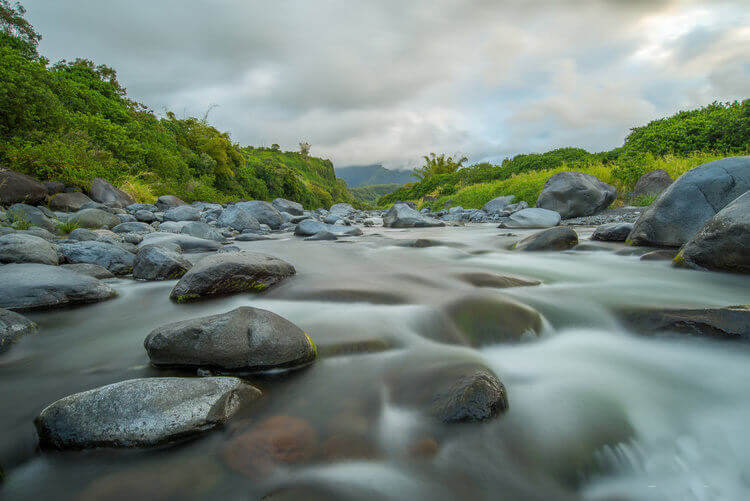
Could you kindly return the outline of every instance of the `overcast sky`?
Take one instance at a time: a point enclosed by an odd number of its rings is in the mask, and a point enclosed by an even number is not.
[[[202,116],[214,104],[209,120],[242,144],[265,145],[276,143],[293,150],[301,139],[311,142],[313,155],[331,158],[336,166],[377,163],[396,168],[412,167],[429,151],[467,154],[471,161],[498,160],[517,153],[546,151],[561,146],[579,146],[596,152],[620,145],[630,127],[685,109],[709,103],[750,97],[750,7],[747,0],[132,0],[24,0],[30,20],[44,36],[40,51],[52,60],[86,57],[115,68],[130,95],[160,113],[170,109],[180,116]]]

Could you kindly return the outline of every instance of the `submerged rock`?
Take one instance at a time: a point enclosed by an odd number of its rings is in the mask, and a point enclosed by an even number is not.
[[[739,340],[750,341],[750,308],[746,305],[723,308],[689,309],[673,309],[638,311],[627,312],[621,315],[626,324],[640,332],[650,334],[659,332],[664,333],[676,333],[725,340]]]
[[[25,335],[35,332],[37,328],[36,324],[22,315],[2,308],[0,308],[0,353],[6,351],[12,344]]]
[[[138,253],[135,258],[133,266],[133,277],[137,279],[153,281],[160,280],[176,280],[182,277],[193,265],[181,255],[181,252],[161,246],[149,245],[139,249]]]
[[[210,296],[249,292],[258,293],[296,273],[295,269],[291,264],[269,255],[258,253],[244,251],[231,253],[222,253],[209,256],[201,260],[188,272],[179,281],[170,294],[172,300],[183,302],[199,300]]]
[[[555,227],[531,235],[523,239],[514,245],[513,249],[523,251],[550,251],[548,250],[560,251],[570,249],[574,247],[578,244],[578,237],[576,232],[572,229],[568,227]]]
[[[542,315],[534,309],[511,298],[498,295],[476,295],[459,299],[448,304],[443,308],[447,316],[455,325],[471,346],[478,347],[494,344],[520,341],[527,337],[535,338],[543,333],[544,321]]]
[[[387,227],[400,228],[423,227],[440,227],[445,226],[445,223],[436,219],[424,215],[414,209],[403,203],[397,203],[383,216],[383,225]]]
[[[268,311],[249,307],[241,307],[227,313],[198,318],[166,325],[155,330],[146,338],[144,345],[153,365],[162,366],[209,368],[224,371],[255,372],[273,369],[294,368],[312,363],[316,356],[316,349],[311,339],[297,326],[280,316]]]
[[[633,223],[609,223],[598,226],[592,235],[590,240],[621,242],[625,241],[633,228]]]
[[[477,287],[500,288],[506,288],[532,286],[540,285],[541,281],[525,278],[486,272],[467,272],[454,275],[459,279]]]
[[[546,182],[537,200],[537,207],[557,211],[565,219],[584,216],[590,216],[610,206],[617,196],[617,190],[612,186],[603,182],[592,175],[575,171],[568,171],[555,174]]]
[[[59,260],[56,246],[50,243],[46,240],[32,235],[20,233],[12,233],[0,237],[0,263],[38,263],[50,265],[57,265]]]
[[[65,397],[46,407],[35,420],[41,447],[57,449],[78,449],[102,447],[141,447],[156,446],[189,438],[224,424],[244,405],[258,399],[261,391],[237,378],[225,377],[183,378],[166,377],[127,380]]]

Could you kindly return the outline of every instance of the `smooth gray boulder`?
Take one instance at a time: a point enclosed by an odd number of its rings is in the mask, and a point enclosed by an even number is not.
[[[445,223],[436,219],[424,215],[405,204],[401,203],[395,203],[383,217],[383,225],[387,227],[400,228],[425,227],[440,227],[445,226]]]
[[[52,181],[43,181],[41,184],[45,187],[49,195],[54,195],[60,193],[65,192],[66,188],[64,184],[60,182]]]
[[[505,211],[508,206],[514,202],[515,198],[514,194],[507,196],[500,196],[493,199],[486,203],[481,209],[488,214],[492,214],[497,215]]]
[[[133,233],[143,235],[154,232],[154,228],[150,225],[143,222],[139,222],[136,221],[132,222],[128,222],[122,223],[112,228],[112,232],[122,234],[129,233]]]
[[[121,247],[113,244],[99,241],[83,241],[79,242],[62,244],[59,247],[60,254],[65,261],[72,264],[79,263],[83,263],[94,264],[105,268],[116,275],[126,275],[132,272],[135,256]]]
[[[187,203],[175,196],[169,195],[163,195],[165,196],[160,196],[154,204],[158,211],[165,211],[169,209],[174,207],[187,205]]]
[[[222,242],[226,241],[226,238],[214,228],[206,223],[197,221],[193,222],[190,222],[183,226],[180,233],[203,239],[212,240],[218,242]]]
[[[51,214],[49,210],[45,211],[40,207],[36,207],[26,204],[18,203],[11,206],[7,211],[6,216],[11,223],[25,223],[45,229],[54,233],[57,229],[57,222],[54,218],[54,214]]]
[[[546,182],[537,200],[536,207],[557,211],[563,219],[593,215],[602,210],[606,209],[615,199],[618,191],[612,186],[601,181],[593,175],[575,171],[567,171],[555,174]]]
[[[37,331],[37,325],[33,322],[20,314],[1,308],[0,309],[0,354],[10,348],[10,346],[24,336]]]
[[[234,205],[246,210],[261,224],[266,224],[272,229],[278,229],[284,221],[279,211],[270,203],[263,201],[250,201],[246,202],[240,202]]]
[[[750,189],[750,156],[727,158],[707,163],[690,170],[679,178],[662,193],[657,200],[642,213],[628,238],[628,243],[641,246],[655,246],[678,247],[684,244],[691,238],[717,213],[738,197]]]
[[[221,245],[215,241],[194,237],[189,235],[164,232],[156,232],[144,235],[139,247],[144,247],[148,245],[166,246],[177,245],[184,252],[212,252],[220,249]]]
[[[329,231],[321,231],[311,236],[304,239],[307,241],[333,241],[339,239],[336,235]]]
[[[344,219],[353,215],[356,211],[351,204],[345,203],[338,203],[331,206],[328,213],[338,216],[340,219]]]
[[[140,209],[134,212],[134,216],[138,222],[151,223],[156,221],[156,217],[153,211],[142,209]]]
[[[258,293],[296,273],[295,269],[291,264],[269,255],[244,251],[239,252],[223,253],[208,256],[196,263],[191,270],[184,275],[171,291],[170,299],[180,302],[186,302],[200,300],[211,296],[232,294],[245,292]]]
[[[302,204],[292,201],[281,198],[277,198],[273,200],[272,204],[278,211],[293,215],[302,215],[304,211]]]
[[[514,245],[513,249],[521,251],[551,251],[549,250],[560,251],[570,249],[578,244],[578,240],[577,233],[572,229],[568,227],[555,227],[535,233],[523,239]]]
[[[251,212],[238,205],[232,205],[223,210],[216,222],[217,226],[226,228],[230,228],[241,232],[250,231],[260,231],[260,222],[255,218]]]
[[[750,191],[747,191],[720,211],[684,245],[674,260],[677,265],[691,268],[739,273],[750,273]]]
[[[57,265],[59,261],[58,254],[56,246],[41,238],[29,234],[17,233],[12,233],[0,237],[0,263],[38,263],[50,265]]]
[[[63,264],[61,267],[72,271],[98,279],[105,279],[114,278],[115,275],[104,267],[98,265],[87,263],[76,263],[74,264]]]
[[[335,214],[330,214],[324,218],[323,222],[330,225],[334,225],[340,222],[344,223],[343,222],[339,216]]]
[[[143,210],[154,213],[158,211],[157,207],[152,204],[135,203],[126,207],[126,210],[131,213],[135,213],[141,210]]]
[[[92,182],[89,192],[90,196],[94,201],[114,207],[127,207],[135,202],[132,197],[120,189],[116,188],[107,181],[101,178],[95,178]]]
[[[177,233],[181,233],[183,228],[191,222],[185,221],[165,221],[160,223],[158,227],[158,231],[163,232]]]
[[[649,196],[658,195],[671,185],[674,181],[668,173],[663,169],[658,169],[642,175],[638,180],[634,188],[634,196]]]
[[[101,209],[89,208],[87,209],[83,209],[70,215],[69,219],[77,223],[81,228],[96,229],[104,228],[105,229],[110,229],[122,223],[116,215]]]
[[[256,233],[243,233],[236,236],[235,239],[236,241],[251,242],[256,241],[271,240],[271,237],[264,235]]]
[[[551,210],[539,208],[526,208],[512,213],[504,224],[505,228],[547,228],[556,226],[560,223],[561,217],[558,212]]]
[[[338,237],[345,236],[359,236],[363,234],[361,228],[354,226],[349,226],[331,225],[310,219],[307,219],[300,222],[295,229],[294,234],[298,236],[312,236],[322,232],[328,232]]]
[[[168,209],[164,214],[164,221],[175,221],[179,222],[184,221],[200,221],[200,210],[196,207],[186,205],[179,206]]]
[[[634,223],[609,223],[598,226],[592,235],[591,240],[601,241],[624,242],[634,227]]]
[[[296,368],[310,363],[316,358],[316,348],[309,336],[297,326],[280,316],[265,310],[249,307],[241,307],[226,313],[198,318],[166,325],[151,332],[145,340],[144,345],[152,364],[158,366],[218,369],[222,371],[254,372],[286,368]]]
[[[135,258],[132,272],[135,279],[152,281],[163,280],[176,280],[182,277],[193,266],[190,262],[182,256],[180,252],[176,250],[154,245],[149,245],[139,249],[138,253]]]
[[[5,206],[19,203],[34,204],[42,203],[46,198],[48,194],[46,187],[36,180],[24,174],[4,169],[0,169],[0,205]]]
[[[20,311],[38,309],[44,309],[96,302],[112,298],[117,294],[115,290],[96,279],[61,267],[32,263],[25,264],[11,264],[0,266],[0,308]]]
[[[42,448],[61,449],[81,449],[103,447],[150,447],[183,440],[222,425],[234,416],[241,407],[259,398],[261,391],[237,378],[225,377],[183,378],[166,377],[127,380],[64,397],[45,408],[34,421]]]
[[[76,212],[82,209],[85,204],[92,202],[91,198],[80,192],[69,192],[67,193],[60,193],[53,196],[49,199],[48,205],[51,210],[65,212]]]

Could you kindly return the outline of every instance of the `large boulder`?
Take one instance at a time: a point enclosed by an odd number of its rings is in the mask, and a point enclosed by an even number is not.
[[[684,245],[675,259],[676,264],[692,268],[742,273],[750,273],[750,190],[718,212],[703,228]]]
[[[49,199],[48,205],[53,211],[70,212],[76,212],[82,209],[84,205],[93,201],[90,198],[81,192],[69,192],[67,193],[60,193],[53,196]]]
[[[273,200],[272,204],[275,208],[281,212],[285,212],[292,215],[301,215],[305,212],[302,204],[292,201],[281,198],[277,198]]]
[[[5,351],[20,338],[37,330],[36,324],[20,314],[4,309],[0,308],[0,353]]]
[[[198,318],[166,325],[151,332],[144,342],[145,347],[152,364],[159,366],[198,368],[214,368],[224,371],[252,372],[304,366],[316,358],[316,348],[309,336],[293,323],[269,311],[248,307],[241,307],[227,313]]]
[[[422,227],[436,227],[445,226],[445,223],[436,219],[429,217],[402,203],[397,203],[392,206],[383,218],[383,225],[387,227],[399,228]]]
[[[189,271],[184,275],[171,291],[170,298],[179,302],[195,301],[212,296],[248,292],[258,293],[296,273],[295,269],[291,264],[269,255],[259,253],[240,251],[241,252],[222,253],[208,256],[201,260]]]
[[[633,223],[622,222],[618,223],[608,223],[598,226],[592,235],[591,240],[601,241],[624,242],[632,230],[634,225]]]
[[[514,245],[514,250],[527,251],[551,251],[549,250],[560,251],[574,248],[578,243],[577,233],[572,229],[568,227],[556,227],[535,233],[523,239]]]
[[[556,226],[560,223],[561,217],[559,213],[555,211],[541,208],[526,208],[512,213],[503,225],[508,228],[548,228]]]
[[[249,201],[237,203],[236,206],[246,210],[261,224],[266,224],[272,229],[278,229],[284,222],[280,212],[270,203],[263,201]]]
[[[237,378],[224,377],[187,378],[166,377],[127,380],[65,397],[44,408],[35,421],[41,447],[56,449],[78,449],[104,447],[144,447],[161,445],[182,440],[222,425],[232,418],[242,406],[259,398],[261,391]]]
[[[137,279],[153,281],[160,280],[176,280],[182,277],[192,266],[190,262],[182,256],[180,251],[174,249],[153,245],[149,245],[139,249],[133,264],[133,277]]]
[[[0,307],[17,311],[39,309],[44,309],[102,301],[114,297],[117,293],[112,288],[96,279],[61,267],[32,263],[25,264],[11,264],[0,266]]]
[[[250,211],[238,205],[232,205],[223,210],[216,222],[217,226],[226,228],[230,228],[241,232],[250,231],[260,231],[260,224]]]
[[[329,210],[329,213],[336,216],[340,219],[344,219],[353,215],[356,211],[351,204],[345,203],[338,203],[331,206]]]
[[[114,207],[118,207],[123,208],[135,203],[132,197],[120,189],[116,188],[107,181],[101,178],[95,178],[92,182],[89,192],[90,196],[94,201]]]
[[[169,247],[176,245],[184,252],[210,252],[217,251],[222,247],[218,242],[201,238],[197,238],[186,234],[180,234],[165,232],[154,232],[143,236],[143,240],[140,242],[139,247],[143,247],[151,245]]]
[[[38,263],[52,265],[57,265],[59,260],[56,246],[41,238],[29,234],[17,233],[13,233],[0,237],[0,263]]]
[[[691,238],[718,212],[738,197],[750,189],[750,156],[727,158],[707,163],[690,170],[679,178],[662,193],[640,216],[628,238],[628,242],[634,245],[678,247],[684,244]]]
[[[48,193],[46,187],[36,180],[26,175],[16,172],[8,170],[0,169],[0,205],[5,206],[19,203],[36,204],[42,203],[46,198]]]
[[[206,223],[197,221],[193,222],[190,222],[183,226],[180,233],[203,239],[212,240],[218,242],[222,242],[226,241],[226,238],[214,228]]]
[[[488,214],[498,215],[503,212],[504,212],[507,206],[513,203],[515,199],[515,195],[511,195],[507,196],[500,196],[493,199],[486,203],[481,209]]]
[[[74,264],[64,264],[60,267],[85,275],[98,279],[105,279],[114,278],[114,274],[105,268],[98,265],[87,263],[76,263]]]
[[[184,221],[200,221],[200,210],[195,207],[187,205],[179,206],[168,209],[164,214],[164,221],[175,221],[179,222]]]
[[[546,182],[537,200],[536,207],[557,211],[563,219],[592,215],[607,208],[615,199],[618,191],[612,186],[601,181],[593,175],[575,171],[568,171],[555,174]]]
[[[102,228],[109,229],[121,224],[121,220],[115,215],[102,209],[92,208],[86,208],[88,209],[83,209],[71,215],[70,219],[78,224],[81,228],[98,229]]]
[[[121,247],[113,244],[99,241],[81,241],[79,242],[63,244],[59,246],[60,253],[63,259],[69,263],[86,263],[101,266],[116,275],[126,275],[132,272],[135,256]]]
[[[330,233],[337,237],[344,236],[359,236],[363,234],[361,228],[354,226],[331,225],[311,219],[307,219],[302,221],[296,226],[294,234],[298,236],[313,236],[322,233]]]
[[[674,333],[686,335],[711,338],[719,340],[735,340],[750,341],[750,306],[735,306],[724,308],[684,309],[654,309],[638,311],[637,310],[621,312],[619,316],[629,327],[640,333],[647,334],[653,334],[657,333],[666,334]]]
[[[23,223],[39,227],[51,232],[57,231],[57,222],[53,219],[53,215],[48,209],[44,209],[21,203],[18,203],[11,206],[7,212],[7,216],[10,222],[15,223]]]
[[[658,169],[642,175],[638,180],[634,188],[634,196],[649,196],[658,195],[671,185],[674,181],[668,173],[663,169]]]
[[[165,196],[160,196],[154,204],[158,211],[165,211],[169,209],[174,207],[187,205],[188,204],[176,196],[170,195],[163,195]]]

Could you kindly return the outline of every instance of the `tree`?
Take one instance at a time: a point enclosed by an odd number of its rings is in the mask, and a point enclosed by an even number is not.
[[[435,175],[450,173],[455,172],[462,167],[464,163],[468,161],[467,157],[463,156],[459,158],[455,159],[451,156],[447,156],[443,154],[438,155],[434,153],[429,153],[431,154],[423,156],[425,163],[421,168],[414,170],[414,175],[421,180],[426,179]]]
[[[274,151],[279,151],[280,149],[280,145],[275,143],[271,145],[271,150]]]
[[[8,0],[0,0],[0,33],[5,36],[0,37],[3,42],[10,44],[16,48],[21,50],[27,57],[34,58],[38,57],[37,52],[37,46],[42,37],[38,34],[34,28],[24,17],[26,11],[19,1],[13,4]]]
[[[309,142],[305,141],[303,141],[299,143],[300,153],[301,154],[303,158],[308,158],[310,153],[311,146]]]

